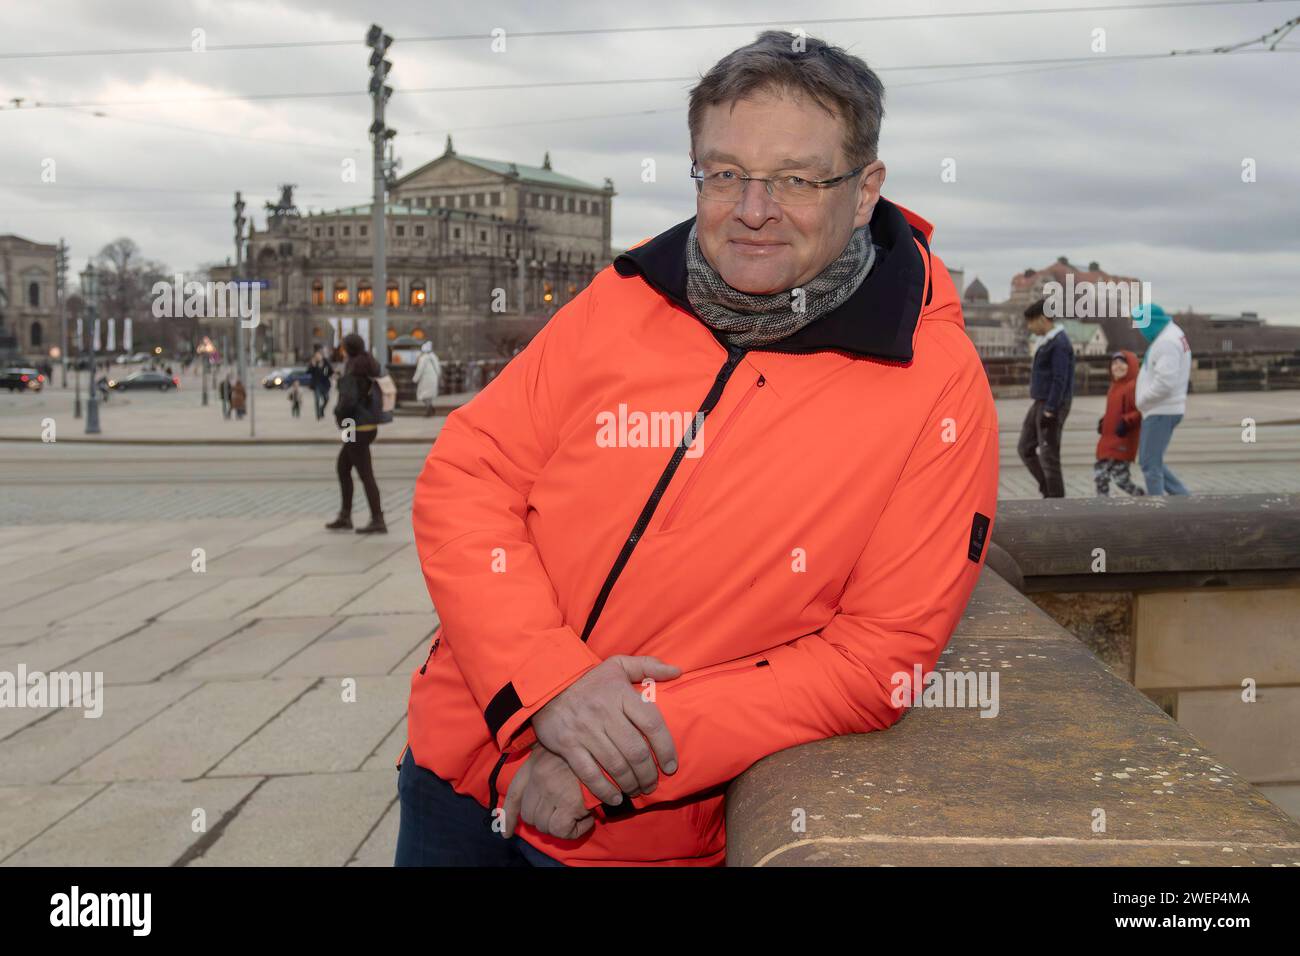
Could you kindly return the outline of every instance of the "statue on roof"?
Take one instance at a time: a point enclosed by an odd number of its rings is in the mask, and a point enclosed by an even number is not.
[[[549,150],[544,153],[544,160],[542,165],[542,169],[550,171],[552,168],[549,154]]]
[[[300,218],[300,213],[293,201],[293,191],[297,184],[282,184],[280,196],[278,203],[266,202],[265,206],[268,218],[268,229],[278,224],[285,220]]]
[[[446,139],[444,155],[454,155],[455,151],[453,147],[452,137],[449,132]]]

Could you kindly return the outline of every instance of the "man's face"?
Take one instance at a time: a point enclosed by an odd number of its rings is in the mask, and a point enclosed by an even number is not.
[[[1046,335],[1050,330],[1052,326],[1052,322],[1044,316],[1037,316],[1027,321],[1027,326],[1032,335],[1039,336]]]
[[[878,159],[854,178],[817,192],[816,202],[806,205],[779,205],[769,196],[763,183],[748,182],[742,195],[734,202],[713,200],[697,195],[697,235],[704,258],[734,289],[753,294],[770,294],[790,290],[811,280],[843,251],[853,231],[869,221],[885,178],[884,164]],[[842,175],[852,168],[843,151],[842,124],[813,102],[772,93],[761,93],[729,104],[716,104],[704,110],[693,157],[699,172],[731,170],[741,175],[764,177],[799,175],[805,179],[823,180]]]

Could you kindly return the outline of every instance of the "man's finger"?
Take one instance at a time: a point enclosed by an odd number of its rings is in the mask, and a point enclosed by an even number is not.
[[[655,680],[671,680],[681,675],[681,669],[651,656],[634,656],[622,655],[617,658],[629,681],[639,682],[647,678]]]
[[[527,772],[526,765],[519,770],[511,781],[503,806],[504,810],[503,820],[505,828],[502,836],[508,838],[513,834],[519,818],[519,812],[523,794],[526,790]]]
[[[606,733],[598,731],[589,744],[589,750],[600,766],[625,793],[634,793],[637,789],[637,779],[622,752]]]
[[[607,804],[615,805],[621,802],[621,791],[608,779],[595,759],[589,752],[584,750],[574,753],[572,757],[563,755],[571,770],[591,793]]]
[[[650,747],[630,718],[611,729],[609,733],[610,739],[628,761],[636,780],[636,790],[627,790],[626,793],[650,793],[656,785],[658,778],[658,770]],[[624,711],[631,707],[636,704],[624,704]],[[634,699],[640,704],[640,697]]]
[[[658,707],[653,703],[646,701],[638,695],[634,698],[628,697],[624,710],[629,719],[641,733],[651,748],[660,768],[667,774],[674,774],[677,768],[677,755],[674,741]]]

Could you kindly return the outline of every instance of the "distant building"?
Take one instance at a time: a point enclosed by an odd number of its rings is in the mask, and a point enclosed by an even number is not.
[[[1300,350],[1300,327],[1270,325],[1254,311],[1233,315],[1195,312],[1190,308],[1182,312],[1173,314],[1173,319],[1185,332],[1193,353],[1248,351],[1283,351]]]
[[[958,285],[966,330],[981,357],[1012,357],[1028,355],[1028,336],[1023,317],[1023,306],[1017,308],[1010,303],[991,303],[987,288],[976,276],[964,290]],[[954,273],[954,281],[963,272]]]
[[[1066,256],[1059,256],[1055,262],[1039,269],[1029,268],[1012,278],[1009,305],[1018,306],[1021,311],[1031,303],[1045,297],[1045,286],[1051,281],[1066,287],[1068,277],[1072,277],[1072,284],[1076,288],[1086,285],[1134,284],[1140,287],[1140,281],[1137,277],[1114,275],[1103,270],[1098,262],[1090,261],[1086,269],[1073,265]],[[1093,319],[1089,318],[1077,319],[1090,324],[1101,325],[1108,347],[1114,349],[1130,349],[1140,353],[1145,347],[1145,341],[1138,330],[1133,327],[1131,315],[1115,315]]]
[[[48,358],[50,348],[59,345],[60,328],[56,289],[57,245],[37,242],[11,235],[0,235],[0,355],[10,355],[12,360]]]
[[[390,340],[402,335],[432,342],[441,357],[450,359],[506,357],[527,341],[557,309],[575,297],[612,258],[611,235],[613,184],[594,185],[553,170],[548,152],[540,167],[457,154],[448,135],[445,153],[396,181],[386,206],[386,297]],[[376,291],[372,288],[371,209],[369,204],[303,215],[294,204],[291,187],[285,187],[279,203],[268,203],[266,228],[250,232],[244,277],[264,280],[257,351],[277,361],[304,360],[316,346],[330,345],[353,329],[368,339],[370,314]],[[213,280],[229,280],[234,269],[222,266],[211,271]],[[228,321],[211,320],[209,334],[232,327]]]

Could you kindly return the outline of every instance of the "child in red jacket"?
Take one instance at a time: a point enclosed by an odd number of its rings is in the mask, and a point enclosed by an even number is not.
[[[1098,423],[1099,438],[1093,474],[1097,495],[1108,495],[1110,482],[1114,480],[1117,486],[1133,497],[1146,494],[1143,489],[1134,484],[1130,476],[1130,464],[1136,457],[1139,444],[1141,415],[1136,406],[1135,396],[1138,367],[1137,357],[1132,351],[1122,350],[1112,354],[1110,367],[1112,382],[1108,392],[1105,413]]]

